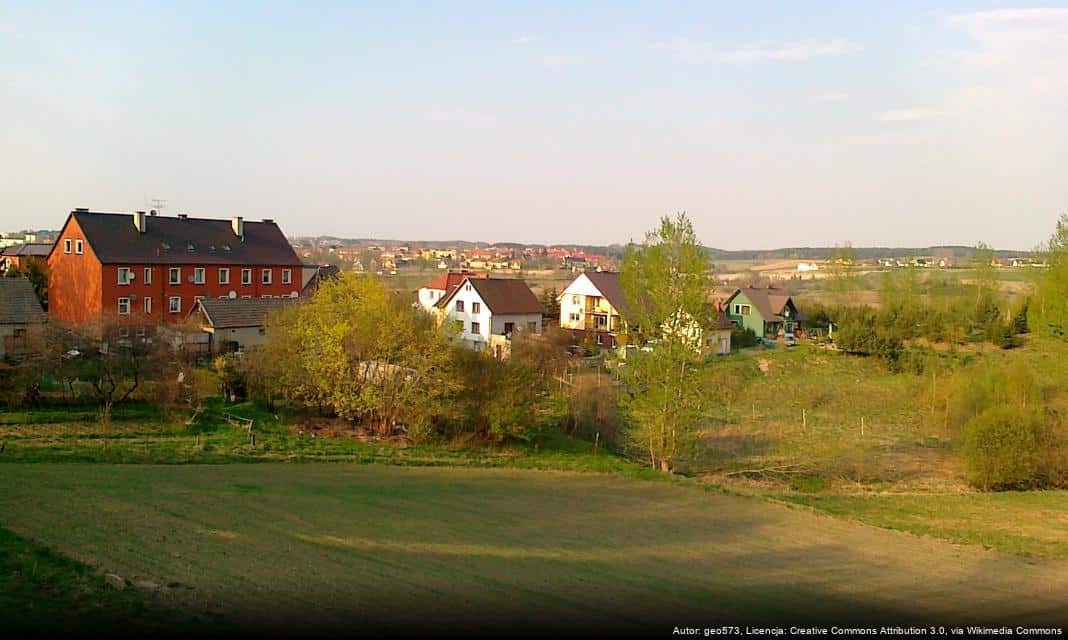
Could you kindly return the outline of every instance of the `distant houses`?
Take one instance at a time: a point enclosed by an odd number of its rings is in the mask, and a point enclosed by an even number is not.
[[[44,268],[47,264],[47,260],[53,245],[48,243],[26,243],[5,247],[0,254],[0,274],[6,275],[9,271],[14,270],[24,271],[30,263],[36,263]]]

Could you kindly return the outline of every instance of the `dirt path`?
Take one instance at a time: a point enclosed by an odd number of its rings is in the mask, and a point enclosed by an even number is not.
[[[672,626],[757,622],[851,624],[1036,624],[1068,621],[1068,563],[1030,560],[859,525],[751,499],[714,494],[691,488],[605,476],[523,471],[330,465],[121,466],[0,464],[0,524],[107,571],[163,585],[157,595],[165,604],[219,614],[239,624],[279,629],[436,627],[443,625],[538,628],[663,629],[668,636]]]

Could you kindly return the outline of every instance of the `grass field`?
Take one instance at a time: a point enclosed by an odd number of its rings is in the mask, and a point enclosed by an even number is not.
[[[1068,559],[1068,491],[1031,491],[987,494],[971,493],[940,495],[874,495],[854,496],[832,495],[790,495],[783,498],[788,501],[809,506],[830,515],[858,520],[871,525],[941,538],[964,544],[971,544],[1029,556]]]
[[[691,487],[599,475],[523,471],[335,465],[152,466],[0,464],[0,525],[106,572],[161,585],[154,601],[186,616],[212,616],[245,629],[312,631],[326,629],[426,630],[455,625],[494,629],[655,630],[669,633],[674,624],[709,624],[717,620],[898,622],[1064,622],[1068,583],[1068,564],[1057,560],[1035,564],[1024,559],[868,527],[752,499],[718,494]]]

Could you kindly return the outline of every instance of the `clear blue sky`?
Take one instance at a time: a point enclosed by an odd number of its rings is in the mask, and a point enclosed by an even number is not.
[[[1068,4],[906,1],[881,2],[505,3],[16,3],[0,2],[0,229],[59,226],[70,207],[133,211],[155,196],[169,200],[168,213],[276,218],[288,234],[502,241],[612,243],[640,237],[663,214],[686,209],[705,244],[726,248],[808,245],[918,245],[985,241],[1004,248],[1030,248],[1050,235],[1057,216],[1068,208]]]

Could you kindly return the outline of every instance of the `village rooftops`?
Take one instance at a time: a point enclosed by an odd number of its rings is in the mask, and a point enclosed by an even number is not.
[[[424,289],[428,289],[444,291],[446,297],[453,292],[457,286],[467,278],[487,278],[487,274],[479,274],[471,272],[461,271],[450,271],[441,275],[423,287]]]
[[[67,225],[74,221],[82,231],[90,248],[102,264],[203,264],[301,267],[301,262],[277,224],[270,220],[256,222],[237,217],[226,219],[193,218],[182,215],[175,217],[153,215],[137,212],[132,214],[91,212],[87,210],[76,210],[71,212]],[[57,242],[51,253],[62,250]]]
[[[6,277],[0,279],[0,324],[37,324],[46,323],[47,317],[34,292],[33,287],[29,280],[23,277]]]

